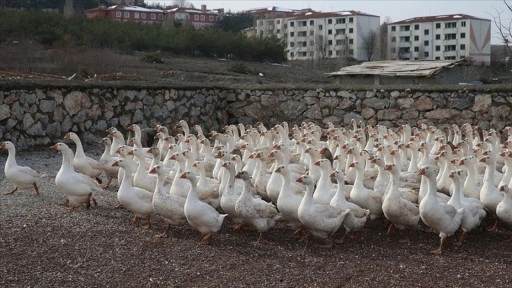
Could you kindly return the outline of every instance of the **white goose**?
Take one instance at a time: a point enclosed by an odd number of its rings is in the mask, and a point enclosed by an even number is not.
[[[319,204],[328,205],[335,194],[336,193],[336,189],[330,180],[330,176],[332,169],[331,162],[327,159],[320,159],[314,163],[315,166],[320,167],[320,177],[317,183],[314,191],[313,198],[315,202]]]
[[[204,235],[201,241],[202,244],[209,244],[212,235],[220,230],[220,229],[225,217],[229,214],[221,214],[210,205],[199,200],[196,189],[197,183],[197,178],[194,172],[185,172],[179,177],[182,179],[187,179],[191,182],[191,187],[184,205],[184,212],[187,220],[190,225]]]
[[[21,166],[17,164],[16,157],[16,151],[15,147],[13,143],[9,141],[5,141],[0,143],[0,149],[8,149],[8,155],[7,160],[5,164],[4,171],[7,179],[15,185],[15,189],[3,195],[11,195],[19,189],[24,190],[34,188],[37,196],[39,194],[39,190],[38,186],[41,179],[46,176],[46,174],[42,174],[35,170],[27,166]]]
[[[281,218],[281,216],[274,205],[259,198],[254,197],[254,188],[251,181],[250,176],[247,171],[242,171],[235,176],[235,177],[243,180],[245,185],[243,190],[235,204],[235,211],[248,222],[252,224],[259,232],[259,237],[255,244],[259,244],[262,237],[262,234],[275,225],[276,221]]]
[[[65,136],[64,139],[73,141],[76,146],[76,149],[73,160],[74,168],[77,172],[84,174],[96,180],[101,184],[102,182],[99,176],[102,174],[103,170],[99,161],[87,156],[84,151],[82,143],[80,139],[76,133],[72,132],[68,132]]]
[[[449,176],[452,180],[453,184],[453,193],[450,199],[447,204],[451,205],[457,209],[464,208],[464,212],[461,221],[461,225],[462,233],[460,238],[455,244],[461,245],[463,244],[466,234],[475,228],[479,226],[486,215],[483,204],[477,199],[472,198],[466,199],[462,191],[461,179],[463,175],[463,170],[456,170],[450,172]]]
[[[162,217],[167,224],[166,230],[162,234],[156,235],[159,237],[168,237],[171,226],[178,226],[183,224],[187,221],[184,212],[185,199],[181,197],[169,194],[165,184],[166,179],[165,178],[166,173],[160,165],[154,165],[149,171],[150,174],[157,174],[157,184],[153,193],[152,204],[154,213]]]
[[[312,178],[308,175],[304,175],[299,178],[296,181],[300,183],[304,183],[306,186],[306,192],[298,208],[298,218],[311,234],[322,239],[326,239],[329,246],[333,247],[335,242],[332,238],[333,234],[340,228],[346,216],[350,211],[351,209],[341,210],[328,204],[328,205],[316,203],[313,198],[314,183]]]
[[[484,175],[483,183],[482,187],[480,191],[480,200],[485,206],[487,211],[492,215],[496,215],[496,208],[499,203],[503,200],[503,196],[500,192],[496,186],[493,181],[494,177],[496,161],[494,156],[494,152],[490,151],[490,153],[482,157],[479,161],[486,164],[486,169]],[[495,231],[497,227],[497,217],[494,226],[489,231]]]
[[[121,205],[134,214],[133,223],[136,224],[141,219],[146,220],[146,224],[142,227],[147,230],[151,225],[151,217],[154,211],[152,204],[153,193],[147,190],[133,186],[133,180],[131,166],[125,159],[120,159],[113,163],[114,167],[118,166],[124,170],[122,182],[117,193],[117,197]]]
[[[283,178],[283,182],[276,205],[279,211],[283,217],[291,227],[291,228],[296,230],[294,236],[302,230],[302,224],[298,217],[298,209],[304,195],[299,194],[295,194],[290,188],[290,173],[288,169],[284,166],[278,166],[275,171],[281,174]]]
[[[58,143],[51,146],[51,148],[61,152],[63,157],[62,160],[62,164],[56,176],[55,181],[57,187],[61,189],[67,199],[66,203],[70,204],[69,213],[77,207],[84,204],[89,208],[91,199],[96,206],[97,204],[94,198],[95,194],[103,191],[102,186],[93,179],[86,175],[76,172],[73,167],[73,152],[65,143]]]
[[[511,188],[507,186],[500,186],[500,191],[504,192],[504,196],[503,200],[499,203],[496,209],[496,214],[499,219],[509,228],[512,228],[512,188]],[[512,240],[512,236],[510,239]]]
[[[113,179],[118,179],[119,172],[119,168],[117,167],[112,167],[112,165],[118,158],[117,159],[111,156],[110,152],[111,148],[111,142],[110,138],[106,137],[99,142],[105,146],[104,151],[99,160],[100,165],[104,172],[107,177],[108,182],[104,185],[104,187],[108,187]]]
[[[350,193],[350,200],[361,207],[367,209],[371,211],[370,215],[370,219],[375,219],[383,216],[382,207],[382,195],[381,195],[373,190],[366,188],[363,183],[364,173],[364,162],[357,161],[352,163],[348,166],[351,168],[355,168],[356,172],[356,176],[354,184]]]
[[[388,232],[389,234],[392,230],[393,226],[401,230],[409,229],[410,230],[416,230],[420,219],[419,210],[418,206],[416,204],[401,197],[402,195],[399,189],[399,176],[400,172],[395,164],[389,164],[384,167],[391,175],[389,188],[383,199],[382,205],[382,209],[385,217],[391,222],[392,226],[389,227]]]
[[[361,207],[353,203],[346,200],[345,195],[345,186],[343,173],[339,171],[335,171],[330,174],[330,178],[335,178],[338,183],[337,190],[335,196],[331,200],[330,205],[337,208],[343,210],[348,209],[351,211],[346,216],[343,222],[346,231],[342,238],[338,242],[343,243],[344,238],[352,231],[358,231],[362,229],[366,223],[367,219],[370,214],[370,210],[361,208]]]
[[[434,167],[430,165],[425,165],[418,170],[418,174],[426,176],[429,186],[427,195],[421,202],[419,208],[420,216],[422,220],[427,226],[431,227],[434,231],[439,232],[440,240],[440,245],[438,249],[430,252],[432,253],[437,254],[442,253],[442,249],[447,237],[453,235],[460,225],[462,217],[464,212],[464,208],[457,209],[451,205],[440,203],[436,194],[437,187],[436,184],[436,176]]]

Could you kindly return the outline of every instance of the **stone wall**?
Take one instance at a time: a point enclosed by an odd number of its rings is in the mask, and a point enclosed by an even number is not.
[[[511,124],[512,89],[498,87],[492,90],[468,87],[463,89],[459,86],[443,89],[428,87],[420,89],[388,89],[384,90],[327,88],[307,89],[251,87],[246,89],[228,88],[197,88],[189,87],[173,88],[151,87],[89,87],[49,85],[19,89],[0,86],[0,139],[11,140],[21,149],[37,145],[46,145],[60,140],[66,132],[73,131],[96,140],[106,135],[106,129],[114,125],[123,131],[127,124],[137,123],[143,127],[152,127],[159,123],[171,128],[181,119],[185,119],[191,126],[199,123],[205,131],[221,130],[224,125],[235,123],[253,124],[260,121],[269,126],[287,120],[291,125],[310,120],[319,124],[331,122],[338,126],[349,124],[351,119],[362,120],[369,124],[382,124],[391,127],[406,123],[416,126],[421,123],[436,125],[471,123],[485,129],[492,128],[499,129]]]

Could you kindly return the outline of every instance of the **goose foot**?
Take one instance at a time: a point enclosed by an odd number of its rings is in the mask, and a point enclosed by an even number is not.
[[[331,236],[330,236],[326,239],[326,243],[322,246],[324,247],[333,249],[331,248],[334,248],[335,244],[335,242]]]
[[[240,231],[242,230],[244,225],[242,224],[237,224],[233,226],[233,230],[236,231]]]
[[[440,255],[442,253],[442,249],[445,241],[445,238],[441,238],[440,240],[440,244],[439,248],[430,252],[431,253],[436,255]]]
[[[114,206],[114,209],[124,209],[124,206],[121,204],[117,204],[119,205]]]
[[[411,243],[409,236],[408,236],[403,239],[399,240],[399,243],[407,244],[410,245]]]
[[[301,238],[301,236],[300,236],[304,230],[302,227],[300,228],[297,229],[297,231],[296,229],[292,235],[293,237],[297,238]]]
[[[259,236],[257,240],[251,243],[255,246],[259,246],[260,245],[262,240],[262,235],[264,234],[260,233],[259,232]]]
[[[466,236],[466,232],[463,231],[461,235],[461,236],[458,241],[454,242],[454,245],[461,246],[464,242]]]
[[[206,245],[210,245],[210,240],[212,236],[212,234],[211,233],[207,234],[205,237],[204,236],[200,242],[201,244]]]
[[[309,233],[305,233],[305,235],[301,237],[298,241],[301,242],[307,242],[309,239]]]
[[[15,189],[10,192],[4,193],[4,195],[10,195],[14,194],[14,191],[15,193],[18,189],[18,187],[15,188]]]
[[[155,234],[154,237],[159,238],[169,238],[169,233],[171,226],[169,223],[163,233],[157,234]]]
[[[394,234],[396,231],[396,227],[391,223],[388,228],[387,233],[388,234]]]
[[[340,245],[344,243],[345,238],[348,234],[345,233],[340,239],[336,240],[334,240],[337,244],[341,244]],[[350,234],[349,237],[351,237]]]
[[[496,218],[494,225],[491,227],[486,229],[486,231],[491,233],[495,233],[499,232],[497,230],[498,222],[498,218]]]

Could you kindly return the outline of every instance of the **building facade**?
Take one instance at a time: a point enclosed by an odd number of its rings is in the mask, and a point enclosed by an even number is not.
[[[445,15],[422,17],[417,17],[388,24],[388,59],[395,60],[453,60],[468,59],[478,64],[489,65],[491,56],[491,21],[487,19],[483,19],[463,14],[453,14],[449,15]]]
[[[224,10],[217,11],[207,10],[207,5],[201,5],[201,9],[190,8],[180,7],[169,7],[165,9],[167,16],[172,20],[176,22],[184,23],[189,24],[193,26],[197,29],[214,27],[219,23],[221,14]]]
[[[271,17],[256,19],[256,35],[263,37],[268,37],[272,35],[284,40],[286,44],[286,55],[289,60],[311,60],[315,59],[349,57],[354,58],[359,61],[368,61],[372,59],[371,52],[367,49],[369,45],[377,45],[377,43],[369,43],[370,37],[377,37],[380,25],[380,17],[355,11],[321,12],[317,12],[310,9],[304,10],[282,10],[278,14],[275,10],[273,14],[267,13]]]

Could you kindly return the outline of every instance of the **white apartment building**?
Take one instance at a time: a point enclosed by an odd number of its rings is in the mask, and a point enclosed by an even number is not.
[[[454,14],[450,15],[445,15],[421,17],[412,18],[388,24],[388,59],[395,60],[451,60],[470,59],[477,63],[490,64],[491,44],[491,20],[478,18],[469,15],[461,14]]]
[[[369,36],[372,32],[377,38],[380,25],[380,16],[365,14],[357,11],[321,12],[317,12],[310,10],[302,10],[300,11],[292,11],[278,15],[273,18],[262,19],[258,19],[256,25],[257,31],[257,35],[265,37],[271,35],[275,35],[279,38],[284,39],[287,46],[286,55],[289,60],[303,60],[327,58],[352,57],[360,61],[367,61],[370,59],[368,51],[365,47]]]

